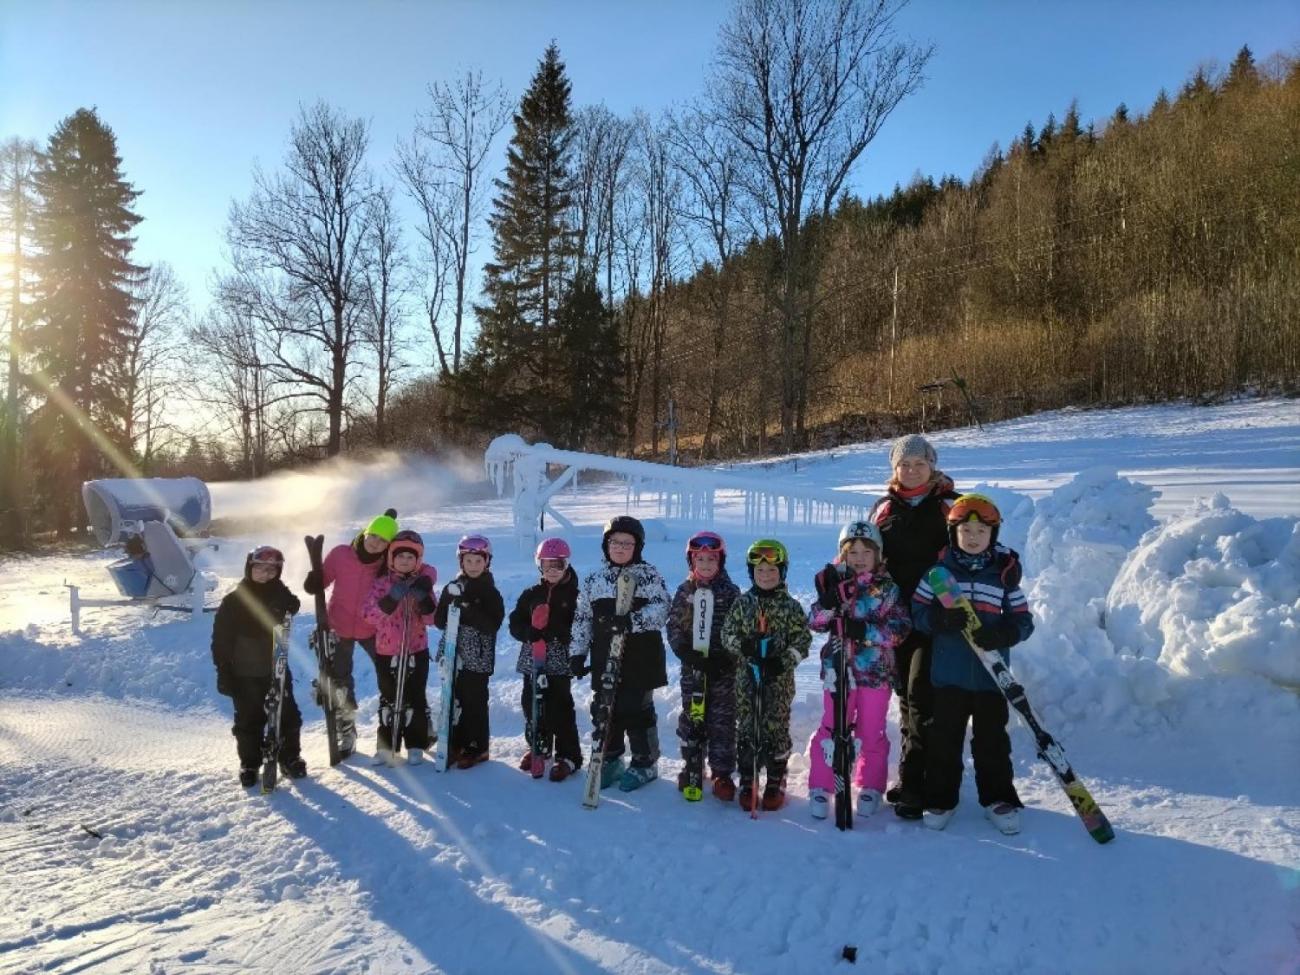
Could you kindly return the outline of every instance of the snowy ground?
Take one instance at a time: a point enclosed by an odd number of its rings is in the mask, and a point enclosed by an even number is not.
[[[958,815],[942,835],[882,814],[844,835],[807,817],[802,758],[795,759],[789,807],[756,823],[711,799],[688,806],[666,781],[629,795],[607,791],[597,812],[580,809],[580,783],[533,782],[513,767],[524,749],[513,648],[503,641],[493,688],[494,762],[466,773],[374,768],[359,759],[328,769],[321,722],[301,691],[310,777],[267,798],[237,787],[227,702],[213,691],[207,626],[128,610],[87,610],[80,638],[68,631],[64,579],[104,591],[101,554],[0,560],[0,972],[852,972],[1300,972],[1300,521],[1300,401],[1251,401],[1219,407],[1056,413],[932,438],[960,488],[988,483],[1011,519],[1005,534],[1025,555],[1039,631],[1013,660],[1045,722],[1060,738],[1119,833],[1107,847],[1090,840],[1018,726],[1012,733],[1025,830],[1005,839],[981,819],[969,780]],[[486,530],[497,540],[496,577],[509,603],[533,577],[531,558],[508,540],[509,507],[462,484],[464,472],[413,470],[394,461],[214,490],[216,514],[256,522],[291,555],[286,577],[296,586],[305,571],[304,531],[324,530],[333,543],[386,503],[425,535],[431,561],[446,574],[461,530]],[[768,464],[770,476],[823,487],[879,488],[886,446],[871,444]],[[624,491],[612,486],[565,496],[579,568],[595,563],[600,520],[624,507]],[[814,569],[832,553],[833,526],[773,530],[793,548],[792,589],[806,601]],[[671,526],[646,551],[674,584],[681,577],[683,526]],[[794,721],[796,742],[805,743],[817,719],[814,667],[804,667]],[[202,556],[229,588],[252,534]],[[676,691],[656,695],[665,754],[675,758]],[[738,550],[754,534],[724,505],[716,525]],[[306,611],[296,624],[294,662],[301,686],[309,676]],[[363,742],[373,733],[376,697],[362,660]],[[857,967],[836,960],[847,943],[859,946]]]

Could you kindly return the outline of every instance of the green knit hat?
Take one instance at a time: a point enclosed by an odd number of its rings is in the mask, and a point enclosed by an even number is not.
[[[374,518],[365,528],[364,534],[372,534],[381,538],[386,542],[391,542],[399,530],[396,518],[397,512],[390,508],[383,514]]]

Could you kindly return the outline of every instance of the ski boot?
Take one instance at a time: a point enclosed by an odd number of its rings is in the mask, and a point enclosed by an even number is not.
[[[896,816],[902,819],[915,821],[923,818],[924,809],[921,800],[910,793],[900,791],[894,803],[894,811]]]
[[[926,827],[935,830],[944,830],[955,813],[955,808],[946,810],[923,810],[923,822]]]
[[[1007,802],[996,802],[985,807],[985,816],[1003,835],[1014,835],[1020,832],[1019,809],[1014,805]]]
[[[882,797],[880,791],[873,789],[864,789],[859,793],[857,805],[857,816],[864,818],[874,815],[880,809]]]
[[[769,779],[761,799],[762,809],[769,812],[780,810],[785,804],[785,778],[782,777],[774,781]]]
[[[727,803],[734,801],[736,796],[736,786],[730,775],[718,774],[714,773],[712,780],[712,794],[720,801]]]
[[[657,765],[653,765],[645,767],[632,766],[625,770],[619,778],[619,790],[625,792],[631,792],[658,778]]]
[[[419,748],[411,748],[408,750],[407,761],[409,765],[418,765],[423,763],[425,759],[424,750]]]
[[[600,788],[605,789],[620,781],[622,775],[626,768],[624,761],[621,757],[612,761],[606,761],[600,770],[601,774],[600,779]]]
[[[530,773],[532,772],[532,762],[533,756],[531,750],[526,752],[525,752],[518,765],[519,770]]]
[[[561,782],[577,771],[578,767],[577,763],[569,759],[561,757],[555,760],[551,768],[549,775],[550,782]]]
[[[241,767],[239,771],[239,779],[241,786],[248,788],[257,784],[259,775],[259,769],[255,767]]]
[[[826,790],[822,789],[812,789],[809,793],[809,802],[811,815],[814,819],[823,820],[828,818],[830,802],[829,796]]]
[[[307,767],[305,761],[299,756],[292,759],[281,759],[279,763],[279,767],[281,771],[287,778],[294,779],[301,779],[307,776]]]

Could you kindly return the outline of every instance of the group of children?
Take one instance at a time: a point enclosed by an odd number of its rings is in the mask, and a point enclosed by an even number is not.
[[[821,651],[824,714],[808,745],[810,810],[825,819],[836,787],[830,761],[838,655],[847,652],[847,713],[856,748],[853,776],[859,816],[873,815],[886,799],[889,751],[885,722],[892,691],[906,684],[894,655],[913,629],[932,638],[932,715],[925,752],[924,822],[943,829],[957,804],[967,723],[973,721],[972,749],[981,804],[1003,832],[1018,831],[1005,700],[968,645],[966,612],[939,604],[923,577],[908,602],[891,577],[880,527],[871,521],[855,521],[840,531],[835,558],[815,575],[816,598],[808,611],[787,591],[788,551],[777,539],[756,540],[744,553],[750,586],[742,592],[727,572],[727,544],[712,530],[692,534],[685,548],[687,575],[670,599],[662,574],[644,559],[645,532],[639,520],[619,515],[604,527],[601,566],[579,583],[566,541],[547,537],[535,550],[540,579],[520,594],[507,624],[518,643],[527,747],[520,769],[561,782],[583,766],[571,682],[590,674],[597,689],[616,637],[622,636],[621,670],[605,730],[601,786],[631,791],[657,778],[660,749],[653,692],[668,683],[664,639],[680,661],[682,712],[677,729],[684,760],[707,758],[713,796],[746,809],[779,810],[785,801],[795,669],[809,654],[813,632],[829,634]],[[467,535],[457,544],[458,576],[435,597],[436,571],[424,562],[423,541],[415,531],[399,531],[392,511],[376,519],[350,544],[337,546],[304,584],[309,593],[331,590],[328,614],[341,648],[334,667],[354,709],[351,650],[359,642],[375,664],[380,701],[376,762],[396,763],[405,744],[407,761],[418,764],[435,739],[426,692],[429,669],[429,624],[444,631],[437,654],[446,650],[449,608],[459,604],[451,759],[463,770],[489,759],[488,689],[505,604],[491,574],[492,544],[482,535]],[[271,679],[269,622],[298,609],[298,601],[279,579],[283,554],[263,546],[249,554],[244,579],[216,613],[212,645],[220,692],[233,698],[242,782],[255,782],[264,720],[262,702]],[[996,543],[1001,516],[989,498],[967,493],[947,507],[948,544],[937,560],[955,576],[980,618],[973,637],[981,647],[1003,653],[1033,630],[1014,553]],[[301,716],[287,687],[281,762],[286,774],[299,778],[306,771],[298,750]],[[706,650],[694,632],[693,598],[702,587],[712,591],[714,610]],[[407,660],[400,743],[391,740],[399,660]],[[615,587],[624,572],[636,580],[632,605],[620,613]],[[703,703],[703,716],[688,714],[687,701]],[[592,697],[593,725],[602,699]]]

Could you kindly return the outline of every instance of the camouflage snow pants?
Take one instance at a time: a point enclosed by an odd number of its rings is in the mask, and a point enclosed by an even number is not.
[[[683,759],[687,759],[694,750],[707,748],[708,765],[713,775],[730,776],[736,766],[736,685],[734,675],[728,674],[706,680],[703,672],[684,665],[681,671],[681,694],[682,708],[677,727]],[[705,719],[701,728],[690,719],[691,699],[704,692]]]
[[[754,680],[749,666],[742,662],[736,676],[735,695],[737,727],[737,759],[741,782],[752,779],[755,757],[760,768],[766,768],[769,782],[776,783],[784,778],[793,746],[790,730],[791,712],[795,691],[795,674],[791,671],[763,679],[761,710],[761,734],[756,737],[754,707]]]

